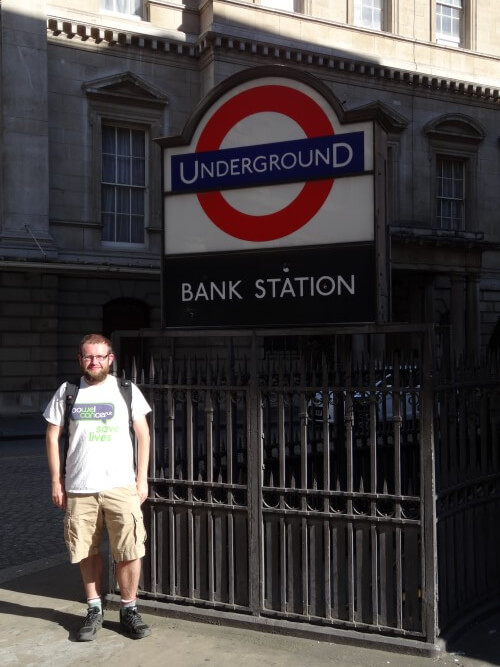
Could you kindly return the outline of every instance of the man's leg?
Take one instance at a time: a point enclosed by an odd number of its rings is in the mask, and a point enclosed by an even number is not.
[[[120,625],[122,630],[128,634],[131,638],[138,639],[151,635],[151,629],[142,619],[137,609],[137,594],[141,570],[141,558],[128,561],[121,561],[116,564],[116,577],[119,585],[121,598],[120,619]]]
[[[95,639],[97,632],[102,626],[103,620],[101,594],[101,588],[103,565],[103,561],[100,553],[88,557],[80,561],[80,569],[88,605],[87,615],[83,625],[79,630],[77,637],[79,641],[91,641]]]
[[[90,600],[100,598],[101,594],[102,574],[103,570],[103,560],[100,553],[88,557],[80,561],[80,570],[87,600]]]
[[[112,552],[116,565],[116,577],[120,590],[121,599],[120,618],[120,628],[132,638],[137,639],[151,635],[151,628],[142,621],[141,617],[137,610],[137,595],[141,571],[141,560],[145,553],[145,541],[146,537],[138,492],[134,484],[128,487],[112,489],[105,493],[106,504],[104,508],[105,519]]]
[[[141,570],[141,559],[136,559],[134,560],[118,562],[116,565],[116,578],[119,585],[122,600],[135,600],[137,595]]]
[[[82,580],[88,605],[87,612],[84,622],[77,634],[77,641],[91,641],[95,639],[98,631],[102,626],[103,618],[101,596],[101,587],[103,567],[102,557],[99,552],[102,530],[102,514],[100,510],[97,494],[68,494],[67,509],[65,520],[65,536],[72,563],[79,563]]]

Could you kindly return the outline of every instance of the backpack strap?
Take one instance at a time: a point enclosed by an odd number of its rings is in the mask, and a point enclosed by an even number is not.
[[[132,439],[134,434],[133,430],[132,407],[132,382],[129,380],[124,378],[118,379],[117,377],[117,381],[120,392],[127,406],[129,418],[129,428],[131,433]]]
[[[68,448],[69,450],[69,425],[72,409],[77,397],[80,385],[80,377],[72,381],[67,381],[64,395],[65,401],[65,407],[63,427],[64,443],[63,470],[63,477],[65,474],[66,463]]]
[[[133,452],[133,456],[134,470],[137,464],[135,433],[133,428],[132,407],[132,383],[130,380],[123,378],[116,378],[120,392],[127,406],[129,419],[129,429]]]

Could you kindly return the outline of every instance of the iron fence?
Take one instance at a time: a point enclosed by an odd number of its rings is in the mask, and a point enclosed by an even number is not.
[[[500,405],[499,364],[497,358],[488,358],[472,365],[462,361],[438,370],[435,379],[436,445],[438,542],[439,584],[439,616],[441,629],[444,633],[467,619],[471,611],[489,604],[498,605],[498,594],[500,590],[500,538],[497,526],[500,509]]]
[[[437,630],[434,460],[429,333],[428,328],[367,327],[362,330],[282,332],[142,332],[144,350],[152,359],[145,369],[131,371],[153,406],[151,425],[153,440],[150,474],[151,493],[144,509],[150,537],[140,594],[160,605],[215,611],[222,618],[232,614],[286,631],[295,628],[388,637],[397,642],[434,646]]]

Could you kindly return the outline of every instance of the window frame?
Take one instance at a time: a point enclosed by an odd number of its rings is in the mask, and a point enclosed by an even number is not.
[[[379,31],[383,31],[386,22],[385,19],[385,4],[384,0],[353,0],[353,26]],[[358,11],[363,15],[363,4],[368,1],[372,3],[372,7],[370,8],[373,16],[373,9],[374,11],[373,2],[380,2],[380,25],[375,26],[374,24],[368,25],[356,21],[356,15]]]
[[[357,25],[355,22],[355,0],[348,0],[347,7],[347,22],[354,27],[363,30],[371,30],[377,32],[385,32],[394,33],[399,9],[398,0],[381,0],[381,28],[376,28]]]
[[[88,180],[89,199],[88,204],[91,218],[99,230],[99,235],[95,237],[95,244],[102,249],[121,251],[141,252],[160,249],[163,228],[162,193],[161,170],[157,166],[161,161],[161,150],[154,140],[165,135],[166,111],[168,104],[168,99],[163,90],[158,89],[130,72],[125,72],[85,82],[81,85],[88,102],[89,137],[87,144],[89,169]],[[103,242],[102,233],[103,225],[101,221],[101,166],[102,126],[106,122],[112,124],[122,124],[128,127],[133,126],[146,131],[146,142],[147,158],[146,169],[150,180],[146,182],[145,227],[144,244],[136,244],[112,242]]]
[[[462,0],[462,16],[460,32],[460,39],[459,43],[444,39],[438,36],[437,31],[437,4],[444,4],[444,0],[431,0],[432,15],[431,26],[431,41],[443,47],[460,48],[475,50],[477,46],[477,23],[476,19],[477,9],[477,0]]]
[[[103,248],[131,248],[144,249],[146,246],[146,222],[149,218],[149,200],[148,193],[149,189],[148,185],[151,179],[150,174],[150,166],[149,147],[151,143],[147,126],[133,125],[120,122],[112,122],[109,120],[102,120],[100,128],[100,135],[101,139],[100,148],[100,166],[99,173],[100,177],[99,218],[102,228],[102,232],[101,243]],[[143,223],[143,242],[109,240],[103,238],[106,225],[103,219],[103,198],[102,189],[105,184],[103,177],[103,145],[102,140],[104,127],[123,128],[131,132],[135,130],[143,133],[144,143],[144,186],[140,186],[144,196]],[[130,184],[122,184],[130,190],[135,187],[140,187]],[[114,187],[119,187],[119,183],[115,180]],[[117,214],[115,204],[115,218]],[[131,222],[129,219],[129,232]]]
[[[153,109],[122,105],[114,105],[92,100],[90,104],[91,150],[90,164],[92,165],[91,184],[91,201],[92,219],[95,220],[101,231],[99,241],[100,247],[107,250],[129,250],[138,252],[151,249],[152,245],[151,235],[155,233],[161,234],[163,227],[163,219],[161,207],[161,170],[153,167],[161,162],[160,154],[155,157],[153,151],[154,139],[162,136],[161,113]],[[104,241],[102,237],[103,224],[101,218],[101,164],[102,128],[103,124],[121,124],[125,126],[144,130],[146,134],[146,163],[145,167],[147,176],[145,190],[144,233],[144,244],[138,244]]]
[[[464,189],[463,222],[460,230],[448,230],[463,232],[477,231],[478,219],[472,214],[476,210],[477,196],[477,180],[478,154],[480,145],[486,135],[485,131],[479,123],[470,117],[460,114],[446,114],[435,119],[425,126],[424,132],[428,139],[431,158],[431,193],[432,209],[429,213],[432,220],[431,228],[437,229],[438,211],[438,197],[437,180],[438,158],[463,161],[464,166]]]
[[[263,8],[276,11],[285,11],[304,14],[305,12],[305,8],[306,0],[291,0],[291,4],[294,6],[291,9],[278,7],[273,7],[272,5],[273,0],[254,0],[255,4]],[[270,2],[271,4],[266,4]]]
[[[470,191],[469,163],[468,165],[469,158],[461,154],[452,154],[438,151],[435,156],[434,167],[434,181],[435,194],[434,203],[436,228],[443,231],[458,232],[469,231],[467,223],[468,217],[470,220],[470,212],[468,216],[468,188]],[[455,198],[450,196],[446,197],[440,195],[439,181],[440,177],[440,173],[439,164],[446,161],[454,165],[460,165],[462,176],[461,180],[462,184],[462,198]],[[442,221],[444,216],[440,216],[441,203],[445,201],[452,202],[456,201],[460,202],[461,213],[459,225],[444,226]]]
[[[465,14],[464,10],[465,0],[435,0],[434,22],[435,26],[436,43],[459,47],[463,46],[464,40],[464,24]],[[452,15],[450,18],[453,26],[453,20],[458,20],[458,37],[455,38],[453,32],[449,33],[439,32],[437,27],[438,21],[438,10],[443,7],[449,7],[453,11],[458,12],[458,18],[454,19]],[[460,8],[453,4],[453,1],[460,2]]]

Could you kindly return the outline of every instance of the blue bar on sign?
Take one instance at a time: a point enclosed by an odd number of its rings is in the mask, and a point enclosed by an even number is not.
[[[171,156],[171,192],[194,192],[323,179],[344,175],[365,172],[364,149],[364,131],[350,133],[225,149],[214,151],[199,152]]]

